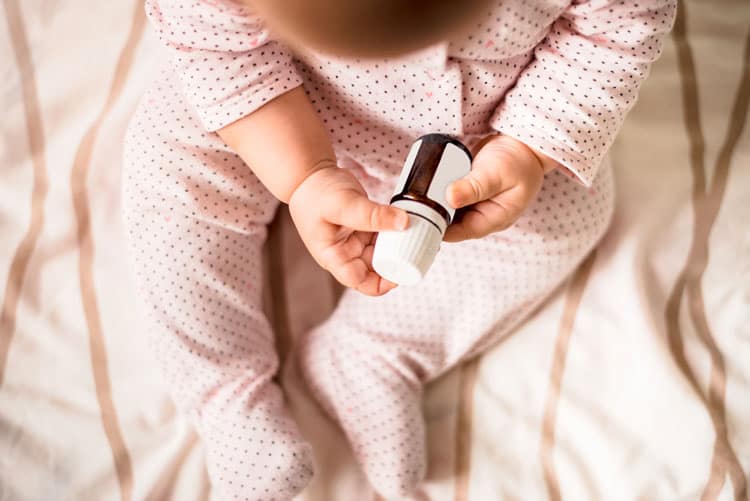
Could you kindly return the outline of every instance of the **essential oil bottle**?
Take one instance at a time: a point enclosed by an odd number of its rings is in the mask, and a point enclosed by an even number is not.
[[[467,175],[471,169],[472,157],[467,147],[453,137],[443,134],[429,134],[419,138],[412,146],[390,202],[394,206],[404,209],[409,214],[409,227],[403,231],[383,231],[378,234],[373,255],[373,268],[383,278],[400,285],[413,285],[422,280],[436,257],[445,231],[455,215],[455,210],[446,201],[446,190],[451,183]]]

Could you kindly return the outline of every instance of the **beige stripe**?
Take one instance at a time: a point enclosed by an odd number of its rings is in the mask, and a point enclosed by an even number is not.
[[[279,366],[282,367],[292,345],[292,337],[287,306],[286,277],[283,260],[284,242],[283,233],[284,219],[288,217],[288,210],[284,204],[281,204],[269,228],[267,245],[269,246],[269,266],[268,271],[270,280],[266,281],[270,287],[272,310],[271,322],[274,329],[277,353],[279,358]]]
[[[715,167],[713,184],[707,195],[703,158],[705,150],[701,129],[695,71],[691,48],[687,40],[684,4],[680,4],[674,31],[674,36],[678,52],[678,62],[683,84],[683,96],[686,124],[691,145],[690,157],[694,180],[693,192],[694,228],[691,247],[685,267],[680,273],[665,310],[670,348],[678,365],[706,406],[713,424],[716,436],[709,478],[702,494],[702,500],[716,500],[723,487],[727,472],[732,480],[735,501],[747,499],[747,487],[744,473],[730,442],[727,431],[725,405],[726,381],[726,369],[723,357],[713,337],[706,317],[702,289],[702,279],[708,263],[708,245],[711,231],[719,211],[724,194],[732,156],[745,124],[750,96],[750,74],[748,62],[750,55],[750,34],[747,39],[744,55],[742,80],[733,107],[728,135],[723,144]],[[709,352],[712,361],[708,399],[704,396],[696,377],[686,360],[679,323],[679,308],[685,288],[687,292],[690,315],[700,339]]]
[[[107,355],[98,306],[93,275],[94,247],[91,232],[90,208],[86,188],[87,176],[90,168],[92,151],[102,123],[119,97],[132,67],[133,57],[144,30],[145,18],[142,2],[137,1],[128,38],[119,58],[110,90],[106,101],[97,118],[89,128],[81,141],[75,157],[71,174],[71,189],[77,224],[77,236],[79,248],[79,278],[84,312],[89,333],[90,355],[97,399],[101,411],[103,427],[111,449],[120,489],[122,501],[131,500],[133,478],[131,459],[123,439],[112,396],[108,367]]]
[[[593,250],[580,265],[572,277],[566,295],[564,307],[558,334],[553,353],[552,364],[550,370],[550,380],[545,402],[541,433],[540,456],[544,477],[545,484],[549,498],[553,501],[558,501],[562,499],[557,475],[554,463],[555,433],[555,425],[558,403],[561,389],[569,343],[573,330],[578,309],[594,263],[596,259],[596,250]]]
[[[462,367],[459,394],[459,405],[455,436],[455,457],[454,470],[455,484],[454,501],[467,501],[469,497],[470,483],[474,388],[476,384],[480,359],[476,357]],[[575,316],[591,268],[595,259],[596,251],[594,250],[579,267],[572,279],[572,285],[568,295],[555,357],[556,363],[553,367],[553,382],[555,374],[559,374],[555,404],[559,393],[560,383],[562,376],[565,352]],[[549,414],[552,418],[552,427],[554,423],[554,411],[555,405],[547,405],[545,411],[545,419]],[[548,450],[552,451],[554,428],[543,427],[551,432]],[[554,475],[549,478],[545,473],[545,481],[550,478],[555,479]],[[564,337],[564,347],[560,346]],[[544,441],[541,449],[544,451]],[[546,457],[543,451],[542,458]]]
[[[729,439],[726,421],[726,365],[722,354],[713,337],[706,315],[702,288],[703,276],[708,264],[710,234],[719,212],[724,196],[732,157],[745,125],[750,101],[750,34],[748,34],[744,54],[742,79],[734,102],[727,136],[717,159],[711,188],[705,198],[694,197],[695,219],[694,247],[687,265],[687,281],[686,286],[691,319],[701,340],[709,351],[712,362],[708,399],[710,406],[717,411],[717,418],[715,423],[717,435],[712,462],[722,466],[722,478],[727,472],[731,478],[736,501],[747,499],[747,486],[744,472]],[[713,491],[708,484],[703,494],[705,499],[714,499],[718,497],[720,489]]]
[[[684,122],[688,134],[690,163],[693,173],[693,193],[703,193],[705,189],[705,178],[704,169],[705,141],[703,137],[698,106],[697,83],[692,51],[686,39],[685,26],[685,17],[683,3],[679,2],[677,15],[672,34],[676,48],[682,91]],[[679,322],[679,309],[685,286],[685,274],[684,269],[678,277],[673,289],[667,301],[665,312],[668,345],[676,363],[696,393],[703,399],[702,390],[686,359]]]
[[[454,476],[455,480],[454,501],[465,501],[469,499],[471,465],[471,452],[472,436],[474,389],[477,381],[480,358],[476,356],[461,367],[461,375],[459,391],[459,404],[455,435],[455,449]]]
[[[184,438],[182,446],[169,457],[169,463],[159,472],[159,476],[150,490],[143,498],[154,501],[169,499],[174,499],[174,493],[182,475],[184,475],[187,464],[198,449],[199,443],[199,437],[191,428]],[[203,479],[194,479],[202,483]],[[208,495],[204,498],[196,498],[199,499],[208,499]]]
[[[12,260],[6,281],[3,303],[0,312],[0,388],[3,383],[9,350],[15,330],[18,303],[31,256],[38,242],[44,223],[44,204],[48,189],[48,181],[44,156],[45,152],[42,119],[29,46],[22,18],[17,0],[4,0],[8,31],[19,71],[27,131],[34,176],[31,198],[31,214],[29,226],[24,237],[17,247]]]

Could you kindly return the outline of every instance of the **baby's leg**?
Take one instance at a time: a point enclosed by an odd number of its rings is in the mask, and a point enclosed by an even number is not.
[[[278,203],[240,159],[230,151],[216,135],[204,131],[187,103],[183,101],[175,76],[165,73],[145,96],[129,128],[126,147],[125,188],[125,215],[140,297],[150,316],[149,330],[154,353],[161,366],[178,407],[193,420],[206,445],[209,473],[220,500],[288,500],[306,485],[312,474],[312,454],[288,413],[281,390],[272,381],[278,366],[272,331],[261,309],[262,250],[267,228]]]
[[[568,276],[604,233],[611,217],[613,193],[610,170],[606,167],[590,192],[558,172],[549,173],[539,197],[511,229],[483,239],[443,245],[434,265],[423,282],[416,287],[400,287],[381,297],[368,297],[348,289],[331,317],[307,335],[299,353],[302,369],[317,399],[341,425],[373,486],[388,499],[396,499],[411,492],[423,477],[425,470],[425,441],[421,402],[423,384],[438,376],[462,360],[481,351],[508,333]]]

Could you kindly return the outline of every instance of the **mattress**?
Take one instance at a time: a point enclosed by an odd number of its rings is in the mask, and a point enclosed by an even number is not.
[[[747,118],[750,95],[750,5],[746,0],[682,1],[676,27],[611,152],[619,191],[613,226],[599,246],[574,273],[520,328],[480,357],[461,365],[430,385],[425,397],[430,463],[420,498],[439,501],[518,500],[747,500],[750,463],[750,141]],[[145,21],[141,1],[2,0],[0,61],[3,120],[0,131],[0,500],[211,500],[203,446],[188,422],[176,412],[149,352],[124,249],[119,211],[122,138],[129,118],[159,59],[158,43]],[[318,473],[299,501],[376,500],[338,430],[310,398],[289,356],[296,337],[327,316],[342,290],[306,254],[283,207],[272,224],[266,256],[266,310],[275,327],[284,363],[279,378],[303,432],[314,446]]]

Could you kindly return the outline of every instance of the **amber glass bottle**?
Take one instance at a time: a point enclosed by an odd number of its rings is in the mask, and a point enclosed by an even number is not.
[[[455,210],[446,202],[446,188],[454,181],[463,177],[470,172],[472,158],[470,152],[461,142],[450,136],[442,134],[429,134],[419,138],[410,150],[390,203],[405,210],[409,215],[409,225],[406,230],[380,232],[376,241],[373,257],[373,266],[376,272],[384,278],[400,285],[410,285],[418,283],[424,277],[434,260],[446,229],[455,215]]]

